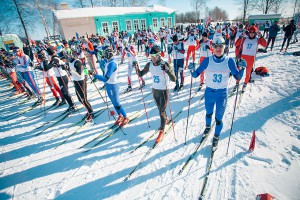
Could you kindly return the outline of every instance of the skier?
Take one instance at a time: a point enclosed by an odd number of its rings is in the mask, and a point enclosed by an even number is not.
[[[185,68],[187,68],[188,64],[188,61],[191,54],[192,54],[193,63],[194,63],[196,58],[196,54],[195,49],[198,44],[198,39],[196,35],[194,35],[194,29],[192,29],[190,33],[186,39],[183,41],[187,42],[188,46],[188,50],[187,52]]]
[[[291,39],[294,33],[294,32],[296,29],[294,22],[294,20],[292,19],[289,24],[285,27],[284,26],[283,30],[285,33],[284,38],[280,52],[282,52],[286,41],[287,41],[287,46],[286,44],[285,52],[286,52],[289,45]]]
[[[75,87],[75,91],[78,99],[83,105],[86,109],[87,111],[87,115],[86,113],[85,117],[86,122],[89,122],[93,120],[94,116],[93,110],[88,100],[87,99],[87,85],[85,76],[84,71],[84,66],[80,60],[75,58],[76,57],[72,56],[69,61],[68,65],[61,65],[62,69],[67,69],[71,73],[73,81]]]
[[[45,79],[48,86],[49,86],[52,93],[56,100],[53,105],[54,106],[60,106],[66,104],[66,102],[60,89],[56,82],[55,78],[55,73],[52,67],[54,66],[50,65],[49,64],[49,60],[47,59],[45,54],[43,50],[37,53],[38,59],[40,61],[40,65],[37,68],[43,71],[43,76]],[[59,97],[60,95],[61,99],[60,101]]]
[[[15,95],[16,95],[20,94],[24,92],[24,90],[22,86],[18,80],[18,79],[15,68],[14,58],[14,54],[12,53],[8,53],[8,60],[5,60],[4,63],[8,73],[9,73],[12,82],[16,91],[14,94]]]
[[[212,45],[212,41],[208,39],[208,34],[205,32],[202,33],[202,38],[199,43],[199,44],[196,48],[197,51],[200,47],[200,55],[199,64],[207,57],[211,56],[213,54]],[[200,76],[200,81],[199,90],[203,87],[204,83],[204,79],[205,71],[203,71]]]
[[[58,58],[55,51],[50,47],[49,46],[46,50],[48,54],[50,57],[49,62],[50,60],[49,66],[50,64],[49,68],[53,67],[54,72],[59,84],[61,92],[62,92],[64,98],[67,102],[69,106],[69,107],[67,110],[67,112],[71,112],[69,113],[75,112],[75,106],[69,92],[68,87],[68,76],[66,71],[62,69],[61,65],[64,65],[64,62]]]
[[[32,66],[31,61],[28,55],[24,54],[22,49],[19,49],[17,46],[14,50],[15,53],[17,57],[17,64],[16,66],[21,73],[22,78],[25,80],[38,97],[38,99],[35,103],[34,105],[41,105],[44,101],[43,96],[42,98],[41,93],[39,87],[38,87],[34,78],[34,75],[32,71]]]
[[[269,33],[270,25],[268,21],[266,21],[264,25],[264,29],[263,36],[264,37],[266,33],[266,38],[270,37],[269,36]]]
[[[161,48],[165,53],[166,49],[166,46],[164,42],[166,35],[166,34],[162,27],[161,27],[159,32],[158,33],[160,40],[161,44]]]
[[[126,91],[128,92],[132,90],[131,81],[131,77],[133,68],[133,64],[136,63],[138,64],[137,57],[136,58],[136,53],[133,46],[128,44],[128,41],[124,39],[123,42],[124,48],[122,52],[122,59],[123,61],[126,55],[128,59],[128,87]],[[142,87],[146,86],[145,85],[145,81],[141,78],[142,83]]]
[[[249,36],[244,37],[239,39],[236,43],[236,46],[240,46],[239,51],[239,58],[244,58],[242,59],[246,60],[247,65],[246,70],[246,75],[242,90],[242,92],[244,92],[248,83],[251,78],[251,73],[252,73],[255,60],[257,51],[258,44],[264,47],[266,47],[266,40],[264,39],[259,31],[256,34],[256,30],[254,27],[250,27],[252,28],[249,28]],[[237,85],[236,85],[233,90],[235,91],[237,87]]]
[[[271,51],[272,51],[275,40],[277,35],[280,30],[280,26],[279,28],[278,23],[276,20],[272,26],[270,26],[269,31],[269,35],[266,48],[265,47],[266,52],[268,47],[270,43],[271,42],[272,42],[271,45]]]
[[[158,108],[161,122],[161,124],[158,130],[159,130],[159,134],[157,140],[156,138],[156,143],[160,142],[164,136],[164,132],[165,126],[168,120],[167,118],[166,111],[166,107],[169,101],[169,90],[168,86],[169,78],[172,82],[176,82],[176,78],[168,63],[163,61],[161,57],[161,53],[160,48],[157,46],[151,49],[150,53],[151,57],[151,61],[147,63],[143,70],[138,69],[137,67],[136,70],[137,74],[141,77],[143,76],[150,71],[152,75],[153,79],[152,88],[153,97],[155,101]]]
[[[118,114],[118,118],[115,122],[115,125],[124,126],[129,122],[129,118],[128,118],[126,113],[122,106],[121,107],[119,96],[118,75],[118,65],[113,55],[113,51],[111,47],[106,47],[103,51],[103,57],[106,61],[105,68],[105,74],[104,76],[96,74],[95,73],[94,77],[101,81],[105,83],[105,88],[106,86],[107,93],[115,109]]]
[[[172,39],[173,40],[173,44],[171,50],[173,61],[174,70],[176,78],[176,85],[173,91],[176,92],[183,89],[184,81],[184,75],[183,71],[184,65],[184,52],[185,54],[184,44],[180,41],[179,40],[177,35],[175,34]],[[179,85],[178,77],[178,73],[180,73],[180,77],[181,81],[180,86]]]
[[[244,70],[239,71],[236,66],[234,59],[226,57],[224,52],[225,48],[225,41],[223,37],[218,37],[213,40],[213,44],[214,55],[206,58],[203,61],[195,71],[195,66],[191,63],[189,66],[190,71],[193,78],[197,77],[206,69],[206,85],[207,85],[205,93],[206,124],[203,137],[207,136],[211,129],[211,124],[214,107],[216,104],[216,111],[215,118],[216,124],[215,131],[212,144],[213,148],[216,148],[219,140],[219,138],[223,125],[222,119],[225,112],[227,102],[228,94],[228,90],[229,76],[231,72],[235,79],[239,80],[243,71]]]

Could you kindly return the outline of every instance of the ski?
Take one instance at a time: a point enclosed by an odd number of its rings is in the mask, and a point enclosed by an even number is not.
[[[20,111],[14,113],[8,116],[5,116],[4,119],[6,120],[10,120],[17,116],[24,114],[32,110],[38,106],[38,105],[35,104],[31,106],[25,108]]]
[[[62,132],[58,134],[54,137],[52,139],[62,134],[68,130],[69,129],[80,124],[80,123],[85,122],[72,133],[68,136],[67,137],[66,139],[57,146],[54,148],[56,148],[62,145],[68,141],[70,137],[72,137],[74,135],[89,124],[92,124],[89,122],[85,121],[86,118],[84,117],[76,123],[74,124],[73,125]],[[98,110],[100,111],[95,112],[94,119],[101,115],[106,109],[105,107],[104,109]]]
[[[189,163],[194,157],[197,153],[200,148],[205,142],[212,129],[214,128],[215,122],[214,122],[211,127],[211,128],[207,134],[205,135],[203,134],[200,141],[199,142],[196,147],[192,154],[190,155],[183,166],[178,173],[180,176],[185,169]]]
[[[206,190],[206,186],[208,179],[210,173],[213,160],[214,154],[216,150],[217,149],[212,148],[214,147],[212,145],[211,152],[208,162],[207,168],[205,174],[204,180],[202,186],[200,195],[199,200],[204,200]]]
[[[145,140],[134,149],[130,152],[130,154],[134,152],[138,149],[140,148],[149,141],[157,134],[159,130],[154,130],[156,131]],[[179,112],[173,117],[173,120],[174,122],[174,118],[175,120],[179,115],[180,114],[183,112],[181,111]],[[167,125],[170,125],[172,122],[172,121],[169,121]]]
[[[190,100],[192,100],[197,94],[197,93],[201,91],[203,87],[200,87],[197,89],[196,90],[192,96],[191,96]]]
[[[90,147],[84,151],[83,152],[85,153],[91,150],[102,143],[104,141],[119,131],[118,130],[122,129],[121,128],[121,127],[117,125],[114,127],[118,127],[117,128],[113,130],[110,134],[106,136]],[[133,114],[128,123],[132,122],[133,121],[139,117],[143,115],[143,113],[139,112],[137,112]],[[87,143],[81,147],[81,148],[87,144],[92,142],[93,141],[97,139],[94,138],[93,140]],[[101,136],[105,134],[102,133]],[[99,138],[100,136],[96,136]]]
[[[159,143],[156,143],[156,140],[154,143],[143,156],[139,163],[135,166],[133,170],[125,177],[124,181],[130,180],[129,179],[132,175],[135,171],[136,172],[139,167],[147,157],[154,148],[155,150],[155,148],[158,144],[162,142],[161,140]],[[171,130],[173,126],[171,125],[169,125],[169,126],[164,134],[166,136],[170,130]],[[174,127],[175,125],[175,120],[174,122]]]
[[[45,131],[57,124],[64,120],[65,119],[71,114],[73,114],[66,111],[64,113],[59,116],[55,118],[56,119],[60,117],[63,117],[61,118],[49,126],[35,134],[33,135],[36,136],[37,136],[41,134]],[[47,124],[54,120],[55,119],[52,120],[47,123],[45,124]]]
[[[59,107],[55,105],[51,105],[53,106],[50,106],[37,113],[33,113],[35,114],[28,116],[30,117],[34,117],[29,120],[33,120],[41,116],[46,114],[47,112],[52,110],[53,109]]]
[[[242,100],[243,96],[245,92],[245,90],[243,93],[243,90],[240,94],[239,99],[237,103],[236,109],[237,108],[238,108]]]

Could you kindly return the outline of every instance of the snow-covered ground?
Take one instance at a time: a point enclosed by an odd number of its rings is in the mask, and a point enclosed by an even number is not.
[[[67,106],[49,112],[45,115],[33,120],[34,114],[42,111],[44,107],[39,107],[11,120],[0,119],[0,142],[1,146],[0,163],[0,199],[198,199],[206,170],[207,160],[210,154],[212,134],[180,175],[178,173],[200,139],[205,123],[205,112],[202,97],[204,90],[198,92],[191,101],[188,132],[186,146],[184,143],[187,120],[190,79],[189,71],[186,71],[185,88],[177,94],[171,92],[171,107],[173,116],[182,111],[175,120],[176,143],[172,129],[163,140],[145,159],[129,180],[123,181],[153,144],[157,134],[143,146],[132,153],[129,153],[152,134],[159,125],[158,111],[151,95],[145,97],[150,126],[148,126],[140,91],[136,89],[132,92],[121,96],[122,105],[130,115],[139,110],[142,115],[123,128],[124,135],[120,130],[89,151],[83,152],[90,146],[109,134],[105,134],[92,143],[80,148],[83,145],[110,127],[114,120],[106,111],[94,120],[96,124],[88,126],[71,135],[80,126],[75,126],[60,134],[74,123],[78,122],[86,114],[83,109],[38,135],[34,135],[49,125],[35,129],[45,122],[49,121],[63,111]],[[228,154],[226,154],[235,96],[229,98],[218,149],[215,154],[206,189],[205,199],[255,199],[257,194],[268,193],[278,199],[287,200],[295,200],[300,198],[300,92],[299,87],[300,59],[289,52],[300,50],[300,43],[292,44],[285,56],[279,52],[283,35],[279,35],[273,52],[257,54],[256,67],[263,65],[270,69],[270,77],[262,78],[254,75],[256,81],[245,93],[241,102],[235,113],[234,125]],[[9,95],[5,94],[9,83],[5,80],[1,80],[0,108],[2,117],[29,106],[32,102],[20,105],[15,101],[1,101]],[[95,111],[106,107],[93,85],[89,80],[88,85],[90,103]],[[127,86],[127,63],[120,66],[120,91],[124,91]],[[248,150],[253,130],[256,130],[256,148],[251,154]],[[55,101],[46,86],[47,98],[46,108]],[[150,94],[150,75],[146,79],[147,86],[143,88],[144,95]],[[193,79],[192,95],[199,84],[199,79]],[[73,87],[70,82],[72,96],[79,106]],[[137,77],[133,74],[133,86],[138,87]],[[231,79],[229,89],[233,88],[235,80]],[[141,57],[141,66],[147,62]],[[101,87],[103,83],[97,82],[97,87]],[[233,56],[232,48],[229,56]],[[38,83],[42,85],[41,78]],[[102,95],[106,95],[102,89]]]

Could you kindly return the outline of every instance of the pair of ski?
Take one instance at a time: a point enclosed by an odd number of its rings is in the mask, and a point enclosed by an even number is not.
[[[151,152],[154,148],[155,149],[158,144],[162,142],[162,140],[158,143],[155,141],[154,143],[143,156],[139,163],[135,166],[131,172],[125,177],[124,181],[130,180],[128,179],[136,172],[139,167]],[[164,137],[171,131],[173,127],[173,123],[175,127],[175,121],[174,121],[182,112],[183,111],[179,111],[173,118],[173,122],[172,121],[170,121],[168,122],[166,130],[164,134]],[[156,130],[155,132],[139,145],[133,150],[129,153],[133,153],[134,152],[145,144],[149,141],[154,137],[154,135],[160,131]]]
[[[9,120],[13,119],[13,118],[26,113],[32,110],[38,106],[40,105],[38,104],[34,104],[30,106],[25,108],[10,115],[4,117],[5,120]]]
[[[87,142],[78,148],[79,149],[81,149],[85,147],[89,144],[90,144],[103,136],[105,136],[100,140],[96,142],[96,143],[84,150],[83,153],[89,152],[89,151],[98,146],[103,142],[108,139],[108,138],[112,136],[119,131],[122,127],[119,126],[119,124],[113,124],[107,129],[95,137],[91,140]],[[127,123],[130,123],[141,116],[142,116],[143,113],[141,112],[135,112],[135,113],[129,116],[129,122]],[[122,133],[125,135],[127,135],[124,132]]]
[[[92,124],[95,124],[92,119],[92,121],[86,121],[86,117],[83,117],[82,119],[75,123],[74,123],[69,127],[63,131],[56,135],[51,138],[52,139],[53,139],[61,135],[65,132],[72,128],[73,127],[78,126],[76,125],[80,125],[76,130],[74,132],[67,136],[65,140],[63,140],[58,146],[54,147],[57,148],[65,143],[73,136],[81,130],[86,127]],[[95,112],[94,115],[94,119],[101,115],[107,108],[102,108],[104,109],[100,109],[100,110]],[[82,124],[81,126],[80,124]]]

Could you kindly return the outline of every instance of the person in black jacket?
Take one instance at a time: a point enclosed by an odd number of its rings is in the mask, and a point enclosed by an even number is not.
[[[284,38],[280,52],[282,52],[286,41],[287,41],[287,46],[286,44],[285,52],[286,52],[289,45],[291,39],[293,35],[295,30],[296,30],[296,27],[294,23],[294,20],[292,19],[289,24],[285,27],[284,26],[283,30],[285,33]]]

